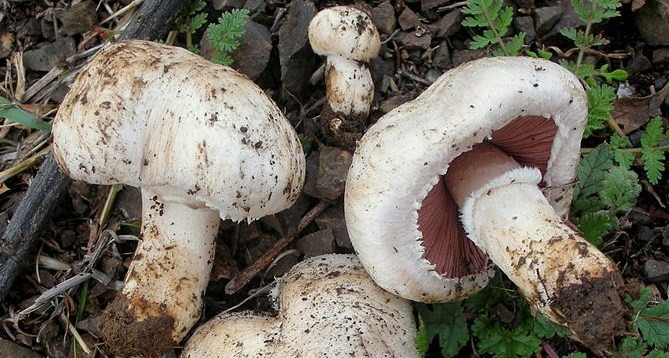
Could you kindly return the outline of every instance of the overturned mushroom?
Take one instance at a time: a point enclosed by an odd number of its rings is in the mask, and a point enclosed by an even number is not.
[[[78,77],[63,102],[54,123],[54,155],[63,171],[73,178],[96,184],[122,183],[142,188],[142,217],[141,240],[131,264],[122,290],[107,308],[102,323],[102,334],[115,353],[155,356],[181,341],[200,316],[202,297],[208,282],[220,219],[251,220],[277,212],[289,206],[299,194],[304,177],[304,157],[296,133],[273,102],[250,80],[229,68],[212,64],[184,49],[143,41],[127,41],[114,44],[97,54]]]
[[[219,315],[196,330],[185,346],[182,357],[204,358],[209,357],[316,357],[395,357],[410,358],[419,356],[415,346],[416,328],[410,303],[379,288],[364,270],[355,256],[331,254],[309,258],[293,267],[280,281],[270,294],[278,311],[277,317],[250,312],[230,313]]]
[[[484,253],[514,281],[527,299],[549,318],[569,328],[592,350],[601,354],[613,346],[614,337],[624,332],[623,308],[618,291],[622,279],[614,263],[585,240],[565,220],[571,198],[571,189],[579,156],[580,141],[587,114],[585,94],[577,79],[565,69],[549,61],[526,58],[491,58],[474,61],[448,72],[416,99],[388,113],[364,135],[354,156],[347,180],[345,196],[346,219],[351,240],[365,267],[380,286],[409,299],[432,302],[461,298],[461,283],[452,280],[466,274],[473,275],[485,269]]]
[[[370,59],[378,55],[380,48],[380,41],[379,34],[371,19],[365,12],[350,6],[335,6],[321,11],[312,19],[309,25],[308,34],[311,47],[316,54],[326,56],[325,74],[327,106],[323,119],[326,133],[336,138],[342,135],[341,132],[353,131],[359,128],[368,115],[374,98],[374,84],[367,63]],[[340,141],[351,142],[345,139]]]

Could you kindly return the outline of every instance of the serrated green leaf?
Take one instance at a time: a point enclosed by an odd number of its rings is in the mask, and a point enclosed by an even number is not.
[[[611,146],[614,150],[614,158],[617,164],[629,169],[633,163],[635,158],[635,154],[631,152],[627,152],[622,150],[631,146],[630,140],[626,137],[622,137],[616,133],[614,133],[609,140]]]
[[[613,88],[605,84],[594,86],[586,90],[588,101],[588,118],[585,130],[583,136],[585,138],[589,137],[595,130],[603,129],[610,116],[613,109],[613,102],[616,98],[616,94]],[[588,66],[581,66],[582,69]]]
[[[418,321],[419,319],[419,327],[418,331],[416,335],[415,344],[416,348],[421,355],[421,356],[425,356],[425,353],[428,351],[431,340],[428,337],[427,330],[423,319],[419,316]]]
[[[664,349],[669,346],[669,335],[666,333],[669,332],[669,301],[664,301],[657,303],[652,303],[652,292],[645,286],[641,286],[639,290],[639,296],[636,300],[627,295],[625,301],[634,309],[634,316],[633,325],[639,332],[645,342],[659,349]],[[623,349],[626,343],[630,346],[639,344],[638,340],[627,342],[627,338],[623,343]]]
[[[562,358],[587,358],[587,356],[585,353],[579,352],[573,352],[566,355],[562,356]]]
[[[656,348],[661,349],[665,349],[669,344],[669,301],[664,301],[664,302],[644,308],[637,316],[634,323],[635,326],[639,331],[645,341]]]
[[[664,163],[665,157],[664,150],[657,149],[653,148],[642,148],[642,158],[644,161],[644,169],[649,182],[654,185],[658,183],[665,169],[665,165]]]
[[[603,184],[603,188],[599,193],[602,203],[608,207],[619,212],[627,213],[635,203],[637,198],[640,193],[642,188],[638,182],[638,177],[636,173],[624,167],[618,166],[613,166],[605,175]]]
[[[427,337],[428,342],[438,336],[442,354],[446,357],[454,357],[469,340],[469,331],[464,316],[462,306],[460,302],[449,302],[451,303],[438,304],[432,305],[432,309],[426,305],[421,304],[417,306],[419,314],[426,327]]]
[[[233,61],[229,54],[239,47],[239,39],[244,33],[249,14],[249,10],[245,9],[234,9],[229,12],[223,13],[219,18],[217,24],[210,24],[207,30],[207,40],[215,47],[216,51],[213,62],[224,65],[230,65]]]
[[[561,34],[574,42],[575,42],[579,32],[577,29],[573,28],[563,28],[559,30],[560,34]]]
[[[577,181],[574,187],[573,196],[573,206],[575,212],[580,212],[592,206],[588,201],[591,201],[593,196],[598,198],[598,194],[603,188],[603,183],[607,172],[612,166],[613,155],[609,145],[603,144],[594,149],[592,152],[582,158],[579,163],[576,170],[577,176]]]
[[[13,104],[7,99],[3,97],[0,97],[0,118],[5,118],[9,120],[31,128],[47,131],[51,131],[51,126],[49,123],[39,120],[31,113],[22,109],[17,105]]]
[[[510,358],[517,357],[528,357],[541,350],[541,339],[532,335],[528,335],[525,327],[519,327],[511,331],[507,330],[500,326],[498,322],[494,322],[488,318],[481,315],[475,319],[472,330],[479,340],[478,349],[484,353],[489,353],[496,357],[506,357]]]
[[[665,136],[663,126],[662,119],[658,117],[653,117],[646,125],[645,130],[640,139],[642,147],[654,147],[660,145],[661,141],[665,139]]]
[[[614,214],[606,210],[602,210],[598,211],[594,211],[586,212],[580,215],[576,223],[584,238],[592,244],[598,247],[602,244],[604,236],[610,232],[613,229],[618,226],[618,219]]]
[[[542,314],[537,314],[537,315],[532,322],[532,331],[540,338],[549,339],[557,336],[561,337],[565,337],[571,334],[571,333],[567,328],[560,326],[555,323],[551,321]]]

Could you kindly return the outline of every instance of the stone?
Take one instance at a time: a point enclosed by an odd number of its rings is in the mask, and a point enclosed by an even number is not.
[[[432,66],[437,68],[443,71],[445,71],[453,67],[449,46],[447,41],[442,41],[437,48],[433,51],[432,56]]]
[[[402,30],[406,30],[411,29],[421,24],[419,16],[415,13],[408,7],[405,7],[401,14],[399,15],[398,20],[399,25]]]
[[[669,262],[665,261],[658,260],[652,259],[648,259],[644,265],[644,273],[647,278],[651,281],[657,282],[668,281],[669,279]]]
[[[97,23],[96,2],[90,1],[82,1],[84,2],[73,3],[73,5],[67,8],[60,8],[54,9],[54,18],[60,22],[58,29],[59,35],[64,36],[70,36],[91,30]]]
[[[292,96],[301,97],[308,87],[310,77],[315,67],[315,57],[308,43],[308,26],[311,20],[315,15],[317,11],[314,3],[302,0],[295,0],[290,3],[284,22],[279,29],[278,34],[278,43],[279,61],[281,69],[281,77],[284,90],[290,93]]]
[[[438,20],[432,23],[427,25],[428,28],[432,34],[436,38],[446,38],[454,34],[461,29],[461,23],[465,15],[458,9],[454,9],[443,16]]]
[[[645,5],[636,12],[635,18],[635,22],[640,35],[650,46],[665,46],[669,45],[669,2],[658,0],[648,0]]]
[[[314,149],[307,157],[306,161],[305,182],[303,188],[303,192],[308,196],[316,198],[320,198],[317,188],[317,184],[319,165],[319,159],[320,153]]]
[[[625,69],[628,73],[630,77],[637,74],[643,73],[651,69],[652,65],[649,59],[641,53],[637,53],[628,63]]]
[[[421,11],[424,11],[432,9],[446,4],[450,2],[450,0],[421,0]]]
[[[272,45],[271,35],[268,29],[264,26],[253,21],[248,21],[245,28],[245,32],[240,41],[240,46],[230,55],[234,61],[231,67],[246,75],[253,80],[257,79],[265,69],[269,61]]]
[[[533,18],[530,16],[519,16],[514,18],[513,22],[515,29],[519,32],[525,32],[524,44],[528,44],[533,41],[536,37],[535,27]]]
[[[333,205],[328,208],[315,219],[316,224],[320,230],[327,229],[331,229],[338,247],[346,249],[353,249],[346,226],[344,214],[343,203],[336,204],[338,205]]]
[[[320,149],[318,173],[316,188],[320,197],[330,200],[335,200],[343,194],[345,186],[347,174],[352,161],[352,153],[337,147],[323,146]]]
[[[405,49],[409,50],[416,49],[427,50],[430,46],[432,37],[429,33],[425,33],[420,36],[417,35],[417,32],[413,31],[408,32],[402,32],[398,33],[396,37],[397,41],[403,45]]]
[[[652,55],[652,63],[655,64],[664,63],[669,62],[669,48],[664,47],[666,48],[660,48],[653,50]]]
[[[31,69],[37,71],[49,71],[54,67],[64,65],[67,58],[77,53],[76,44],[75,40],[70,37],[62,37],[64,38],[59,38],[55,41],[39,48],[25,51],[23,57],[24,66],[28,69]]]
[[[395,29],[396,23],[396,18],[395,14],[394,9],[390,1],[385,1],[373,8],[371,14],[373,23],[377,28],[380,33],[388,35],[392,34]]]
[[[331,229],[327,227],[327,229],[320,230],[306,235],[300,238],[295,241],[295,247],[303,253],[305,258],[326,254],[334,253],[336,249],[336,242]]]
[[[8,340],[0,338],[0,356],[4,357],[21,358],[41,358],[41,355],[27,348]]]
[[[544,7],[537,8],[534,12],[535,30],[537,34],[542,35],[548,33],[559,20],[562,16],[563,11],[560,6],[550,6]]]

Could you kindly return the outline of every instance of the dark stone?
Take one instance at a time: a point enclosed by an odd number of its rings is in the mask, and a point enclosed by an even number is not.
[[[644,265],[644,274],[650,281],[659,282],[665,281],[669,280],[669,262],[659,260],[649,259]]]
[[[372,21],[379,31],[381,33],[388,35],[392,34],[395,29],[396,19],[394,9],[390,2],[391,1],[385,1],[373,8],[371,13]]]

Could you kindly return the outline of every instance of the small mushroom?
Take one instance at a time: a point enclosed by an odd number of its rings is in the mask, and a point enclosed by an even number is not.
[[[416,330],[411,303],[379,288],[365,271],[354,255],[329,254],[310,258],[294,266],[278,283],[271,293],[271,297],[278,312],[276,316],[251,312],[225,313],[214,318],[197,329],[184,348],[182,357],[204,358],[247,357],[395,357],[411,358],[420,356],[415,347]]]
[[[341,132],[355,131],[368,116],[374,97],[374,83],[368,67],[368,61],[379,54],[380,42],[379,34],[370,17],[363,11],[351,6],[335,6],[321,11],[311,20],[308,30],[309,41],[313,51],[317,54],[326,56],[325,77],[327,106],[324,112],[325,119],[324,130],[327,134],[337,138],[342,136]],[[341,140],[347,147],[355,144],[350,139]]]
[[[470,291],[463,287],[460,276],[481,274],[485,269],[484,252],[517,285],[528,301],[554,321],[571,329],[580,340],[597,353],[603,354],[613,345],[614,337],[624,332],[623,307],[618,292],[622,279],[614,263],[584,239],[565,219],[569,207],[576,166],[580,156],[580,142],[587,115],[587,100],[581,85],[571,73],[550,61],[526,58],[487,58],[471,62],[446,73],[416,99],[391,111],[370,128],[361,140],[348,175],[345,196],[345,214],[351,241],[363,264],[380,286],[409,299],[430,302],[458,299]]]
[[[115,43],[98,53],[76,79],[61,106],[53,127],[53,151],[60,168],[72,178],[95,184],[122,183],[141,188],[142,210],[141,239],[130,267],[123,288],[106,310],[102,322],[102,333],[115,354],[156,356],[180,342],[200,316],[203,296],[210,274],[220,219],[251,220],[277,212],[290,206],[298,196],[304,179],[304,155],[295,131],[273,102],[248,78],[227,67],[216,65],[182,48],[136,40]]]
[[[371,19],[365,12],[350,6],[336,6],[319,11],[310,22],[308,30],[309,41],[313,51],[317,54],[327,56],[325,73],[326,79],[326,95],[328,103],[333,111],[346,117],[361,118],[367,118],[374,96],[374,86],[367,62],[378,55],[380,48],[380,39],[379,34]]]

